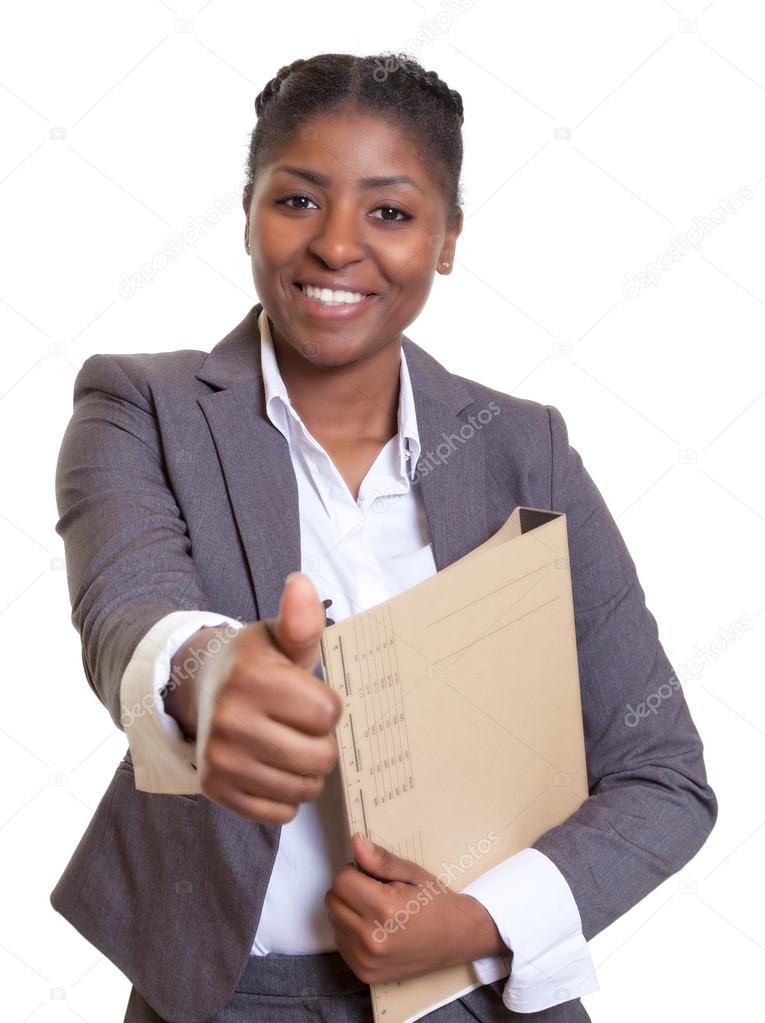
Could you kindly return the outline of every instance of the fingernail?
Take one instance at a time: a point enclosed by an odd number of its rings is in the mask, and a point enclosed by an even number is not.
[[[285,580],[285,586],[289,584],[291,580],[300,577],[301,573],[297,571],[288,574]]]
[[[375,845],[369,838],[359,833],[360,840],[362,844],[366,849],[370,851],[374,849]]]

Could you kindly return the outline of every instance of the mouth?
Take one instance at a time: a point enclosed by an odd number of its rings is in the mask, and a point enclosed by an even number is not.
[[[297,300],[302,308],[317,318],[346,319],[365,310],[380,297],[377,293],[366,293],[341,289],[334,290],[313,285],[307,282],[294,281],[293,285]]]

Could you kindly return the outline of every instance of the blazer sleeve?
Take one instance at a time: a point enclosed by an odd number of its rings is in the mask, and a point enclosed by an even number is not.
[[[58,515],[56,531],[63,539],[73,624],[81,636],[83,665],[88,682],[108,710],[116,726],[124,731],[121,713],[120,684],[124,672],[139,641],[155,623],[171,612],[190,609],[211,610],[191,557],[188,530],[169,485],[157,423],[148,386],[145,394],[111,355],[93,355],[84,362],[74,382],[73,412],[64,434],[56,464],[55,487]]]
[[[702,743],[693,722],[678,679],[664,651],[633,562],[617,526],[577,452],[569,443],[566,425],[557,407],[548,406],[552,456],[552,508],[566,513],[590,796],[568,820],[543,835],[534,845],[557,866],[569,884],[580,912],[583,933],[588,941],[680,868],[700,849],[715,823],[718,805],[705,775]]]

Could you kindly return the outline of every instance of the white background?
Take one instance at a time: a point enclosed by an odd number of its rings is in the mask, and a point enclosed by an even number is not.
[[[721,804],[717,828],[694,861],[591,943],[602,990],[585,1001],[595,1021],[748,1019],[761,1003],[765,923],[761,878],[765,839],[762,781],[765,740],[762,663],[765,478],[762,466],[765,182],[765,16],[758,0],[474,3],[466,12],[440,3],[389,0],[380,8],[352,3],[258,5],[232,0],[5,4],[0,44],[0,219],[4,244],[0,292],[2,469],[0,611],[4,653],[0,799],[2,1020],[122,1022],[129,982],[49,906],[48,898],[127,745],[84,680],[55,524],[54,467],[78,368],[91,353],[210,349],[255,303],[239,203],[132,297],[119,294],[120,281],[153,261],[169,237],[240,191],[255,96],[283,64],[324,51],[364,53],[407,49],[462,93],[464,104],[466,220],[452,276],[436,278],[428,306],[406,333],[451,370],[517,395],[556,405],[626,539],[668,654],[677,668],[701,658],[684,691],[705,742],[708,774]],[[664,264],[654,284],[625,295],[625,276],[639,274],[743,188],[752,197],[703,231],[698,248]],[[422,44],[416,31],[441,10],[441,32]],[[753,624],[737,640],[720,642],[720,634],[745,617]]]

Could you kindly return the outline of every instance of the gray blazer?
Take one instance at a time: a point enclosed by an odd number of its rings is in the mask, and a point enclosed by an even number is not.
[[[686,863],[703,844],[716,819],[716,799],[706,780],[701,741],[662,645],[630,555],[611,514],[568,437],[564,419],[555,407],[511,396],[450,372],[404,335],[422,448],[430,470],[419,475],[437,568],[442,569],[490,537],[519,504],[566,512],[591,796],[566,822],[542,836],[535,845],[558,866],[572,889],[589,940]],[[57,531],[64,540],[73,624],[81,635],[84,675],[120,729],[120,678],[139,640],[164,614],[181,609],[213,610],[247,621],[276,615],[285,576],[301,567],[298,492],[286,440],[265,415],[256,306],[212,351],[182,350],[156,354],[94,355],[85,361],[74,384],[74,410],[61,444],[56,473]],[[254,823],[199,795],[165,795],[137,791],[129,750],[118,765],[91,821],[50,896],[52,906],[123,972],[159,1015],[174,1023],[201,1023],[229,1001],[250,952],[279,841],[280,825]],[[516,1018],[501,1002],[502,980],[464,995],[463,1001],[486,1023]],[[520,1016],[527,1023],[571,1023],[588,1018],[578,998],[542,1012]],[[501,409],[485,425],[476,416],[493,400]],[[472,415],[476,430],[457,433]]]

